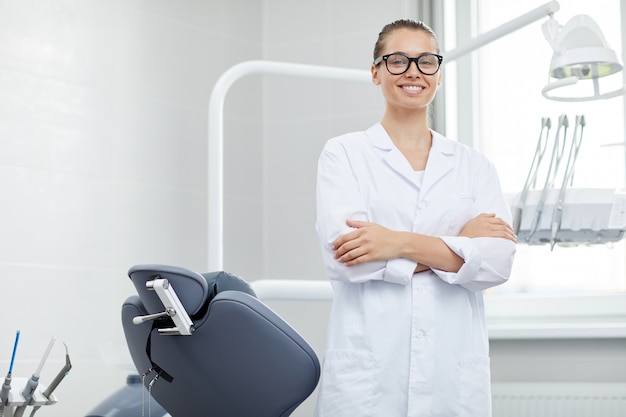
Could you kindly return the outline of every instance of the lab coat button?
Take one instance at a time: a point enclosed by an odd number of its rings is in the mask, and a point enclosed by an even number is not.
[[[425,209],[427,207],[427,203],[423,201],[421,202],[419,202],[418,207],[420,209]]]
[[[423,284],[419,284],[417,287],[417,290],[420,292],[424,292],[425,290],[425,286]]]
[[[419,340],[423,339],[425,335],[425,332],[422,330],[417,330],[415,333],[415,338]]]

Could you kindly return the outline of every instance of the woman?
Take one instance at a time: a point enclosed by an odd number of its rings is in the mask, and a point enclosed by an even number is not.
[[[327,273],[335,291],[329,326],[328,341],[318,398],[317,415],[321,417],[491,416],[490,379],[487,332],[481,290],[506,282],[510,273],[515,247],[515,237],[510,226],[510,215],[493,165],[475,150],[446,138],[428,128],[428,108],[442,80],[438,42],[432,30],[420,21],[399,20],[384,27],[375,46],[371,81],[380,87],[387,103],[382,121],[365,131],[339,136],[328,141],[319,159],[317,194],[317,228]]]

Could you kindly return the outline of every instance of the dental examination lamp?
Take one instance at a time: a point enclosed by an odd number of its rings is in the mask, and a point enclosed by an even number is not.
[[[563,27],[552,17],[542,25],[543,34],[553,50],[553,55],[550,65],[549,76],[557,80],[548,83],[542,90],[542,95],[550,100],[573,102],[606,99],[619,96],[625,93],[626,86],[611,92],[600,93],[599,79],[621,71],[623,67],[618,61],[616,53],[608,45],[599,26],[593,19],[586,15],[573,16]],[[580,82],[593,85],[593,96],[562,96],[552,95],[553,90],[576,85]]]

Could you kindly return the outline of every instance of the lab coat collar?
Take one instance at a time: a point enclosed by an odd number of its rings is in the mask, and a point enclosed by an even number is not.
[[[421,193],[424,193],[441,178],[452,169],[454,164],[453,156],[455,152],[455,143],[435,131],[431,130],[433,139],[421,188]],[[383,158],[389,166],[413,184],[414,172],[409,163],[404,156],[393,143],[391,139],[381,123],[378,123],[366,131],[366,135],[370,138],[372,145],[384,152]]]

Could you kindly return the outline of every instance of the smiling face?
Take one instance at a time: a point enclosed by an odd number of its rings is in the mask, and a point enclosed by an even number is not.
[[[419,71],[415,62],[411,62],[408,70],[401,75],[392,75],[387,69],[384,61],[376,65],[372,65],[371,71],[374,84],[381,86],[382,92],[387,102],[387,109],[426,109],[434,98],[438,86],[442,81],[441,69],[433,75],[424,75]],[[410,57],[417,57],[424,53],[439,53],[436,41],[427,31],[410,28],[401,28],[387,34],[383,42],[380,55],[384,55],[396,52],[402,53]]]

